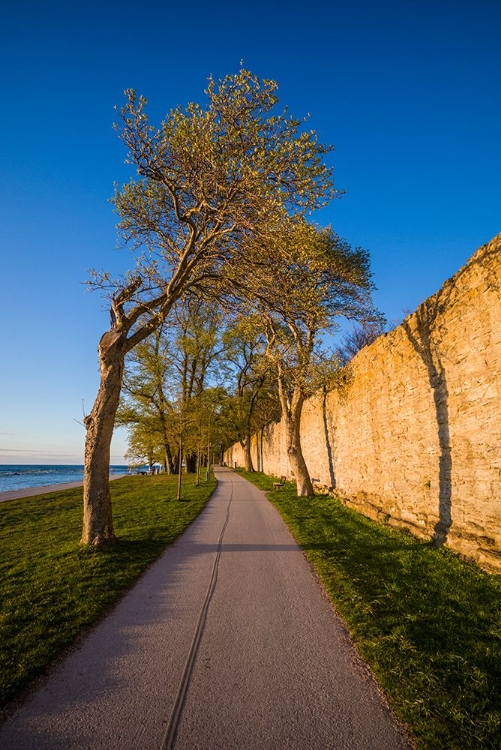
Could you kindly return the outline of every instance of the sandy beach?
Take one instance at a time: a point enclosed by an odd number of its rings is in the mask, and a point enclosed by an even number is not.
[[[64,483],[27,488],[2,492],[0,492],[0,502],[27,497],[29,497],[72,488],[78,487],[83,485],[83,481],[78,481],[76,482]],[[127,474],[118,474],[110,476],[110,481],[121,478]]]

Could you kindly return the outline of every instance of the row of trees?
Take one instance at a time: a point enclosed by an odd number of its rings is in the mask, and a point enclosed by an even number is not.
[[[135,253],[135,267],[120,280],[105,274],[94,274],[90,284],[108,295],[112,325],[99,342],[101,383],[94,407],[86,419],[83,543],[97,546],[114,541],[108,474],[110,445],[115,420],[137,425],[136,440],[160,435],[165,463],[174,470],[173,433],[181,440],[190,432],[189,454],[201,456],[206,426],[203,416],[225,409],[241,431],[246,446],[259,408],[273,416],[276,402],[287,427],[289,458],[300,496],[314,492],[301,452],[299,424],[305,397],[332,374],[338,362],[324,347],[324,334],[333,330],[340,315],[369,324],[379,319],[372,305],[369,259],[365,250],[353,249],[330,229],[315,226],[308,216],[336,196],[331,170],[324,161],[330,149],[320,144],[314,131],[302,131],[303,122],[277,111],[276,84],[244,70],[217,83],[209,78],[206,108],[193,104],[170,111],[158,129],[149,124],[145,100],[129,90],[117,129],[138,176],[116,191],[114,202],[120,218],[118,227],[121,238]],[[230,371],[236,380],[231,404],[218,385]],[[186,451],[178,445],[178,457]]]
[[[213,305],[209,308],[196,299],[187,304],[179,303],[173,312],[171,324],[158,330],[127,357],[121,404],[117,414],[117,423],[129,426],[129,460],[138,463],[161,462],[169,473],[178,473],[183,460],[188,471],[196,472],[199,479],[201,464],[206,462],[211,446],[217,447],[220,455],[225,447],[239,440],[243,447],[249,448],[251,433],[278,416],[276,393],[269,366],[263,359],[264,350],[258,333],[249,326],[249,320],[238,317],[228,318],[223,311]],[[246,468],[253,470],[249,449]]]
[[[244,450],[246,471],[254,471],[251,453],[251,436],[273,421],[277,421],[285,411],[281,395],[293,400],[295,390],[307,397],[319,388],[328,388],[344,363],[381,333],[380,323],[358,324],[332,353],[324,347],[306,359],[299,373],[297,346],[285,326],[276,327],[277,321],[271,316],[263,318],[253,314],[231,316],[213,304],[209,307],[195,299],[188,304],[178,303],[171,317],[170,325],[160,328],[127,357],[121,400],[116,422],[129,428],[129,461],[138,465],[161,463],[169,474],[178,474],[183,464],[200,479],[200,470],[213,450],[221,457],[228,446],[239,441]],[[296,450],[301,453],[300,437],[298,433]],[[277,345],[284,347],[287,356],[281,355]]]

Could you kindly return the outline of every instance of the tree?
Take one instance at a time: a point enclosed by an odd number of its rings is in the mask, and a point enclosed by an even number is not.
[[[134,439],[136,447],[138,435],[156,436],[156,446],[162,446],[164,467],[171,473],[177,473],[182,459],[179,448],[181,440],[187,450],[185,454],[188,471],[195,471],[196,449],[199,443],[189,434],[195,430],[194,424],[199,422],[192,401],[198,399],[206,388],[206,381],[216,375],[221,351],[222,312],[217,306],[204,304],[199,300],[192,298],[178,303],[173,311],[171,325],[160,328],[128,355],[120,405],[116,419],[118,424],[130,426],[130,439]],[[150,436],[147,443],[151,447],[152,441]],[[178,453],[172,451],[175,445]]]
[[[322,341],[322,333],[335,331],[339,316],[366,321],[377,321],[379,317],[374,308],[371,299],[372,287],[368,252],[359,248],[353,249],[329,229],[320,229],[302,220],[290,223],[286,230],[277,234],[272,241],[278,260],[271,269],[268,265],[260,279],[260,309],[267,338],[267,355],[275,367],[279,397],[286,431],[288,458],[297,483],[298,496],[312,496],[314,491],[302,451],[300,435],[300,420],[305,399],[323,385],[339,366],[339,360],[328,352]],[[281,290],[270,305],[269,283]]]
[[[115,420],[117,424],[129,427],[129,446],[135,455],[152,455],[163,451],[162,462],[165,468],[172,474],[174,470],[171,447],[171,432],[168,418],[171,407],[168,394],[168,374],[172,366],[172,361],[169,355],[169,342],[163,334],[163,329],[159,328],[149,338],[142,342],[127,356],[121,402]]]
[[[151,472],[155,463],[160,458],[161,454],[158,429],[154,421],[152,422],[143,421],[134,425],[129,432],[129,442],[126,457],[128,461],[137,465],[147,463]]]
[[[365,321],[355,324],[352,330],[345,334],[341,341],[341,345],[336,348],[336,353],[340,360],[341,364],[346,364],[362,349],[372,343],[385,332],[385,323],[381,320],[375,321]]]
[[[200,420],[196,414],[197,404],[207,387],[209,379],[214,384],[220,362],[220,356],[224,348],[222,341],[222,333],[224,329],[224,316],[220,307],[215,300],[208,304],[202,299],[190,298],[176,308],[172,329],[173,337],[172,358],[176,373],[175,380],[178,385],[179,401],[188,423],[192,425],[192,432],[196,432],[195,424],[199,424]],[[191,445],[186,452],[186,466],[189,471],[194,471],[198,453],[198,439],[192,435]]]
[[[244,311],[228,329],[225,334],[227,345],[225,353],[226,359],[230,366],[235,383],[234,388],[234,395],[226,400],[223,413],[226,419],[233,428],[235,436],[244,450],[246,471],[254,471],[251,453],[251,436],[266,424],[277,419],[279,410],[274,375],[274,370],[266,356],[266,337],[261,325],[261,319]]]
[[[114,201],[120,220],[117,228],[125,244],[138,253],[134,269],[116,281],[107,274],[93,273],[91,285],[106,292],[110,302],[111,327],[99,341],[100,387],[91,413],[85,418],[86,436],[84,467],[84,512],[82,538],[84,544],[99,546],[115,542],[109,486],[110,445],[119,401],[126,355],[167,320],[175,303],[190,290],[202,294],[231,294],[226,269],[245,261],[246,240],[266,236],[288,215],[301,214],[324,205],[335,193],[324,157],[330,149],[321,145],[313,131],[300,132],[301,121],[275,111],[277,83],[259,79],[243,69],[236,75],[228,76],[218,83],[209,78],[206,108],[193,104],[172,110],[158,129],[150,125],[145,109],[147,101],[129,89],[117,130],[128,151],[128,161],[136,166],[139,178],[116,190]]]

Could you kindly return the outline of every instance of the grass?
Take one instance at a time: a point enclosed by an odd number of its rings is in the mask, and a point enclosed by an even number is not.
[[[272,491],[272,477],[239,472],[266,491],[314,566],[337,610],[345,621],[361,654],[373,671],[399,719],[407,726],[419,749],[492,750],[501,748],[501,577],[488,574],[449,550],[418,541],[408,533],[375,522],[349,509],[332,497],[298,498],[294,486],[288,482],[281,491]]]
[[[83,548],[79,545],[82,520],[82,488],[64,490],[44,495],[0,503],[0,707],[17,696],[62,650],[73,642],[82,629],[94,623],[199,514],[215,488],[214,480],[196,487],[192,477],[186,477],[183,486],[183,502],[176,501],[176,477],[161,475],[153,477],[126,477],[111,483],[115,531],[120,543],[100,551]]]

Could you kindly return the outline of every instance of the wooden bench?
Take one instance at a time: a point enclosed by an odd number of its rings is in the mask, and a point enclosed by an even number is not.
[[[281,476],[279,481],[273,483],[273,489],[276,490],[281,490],[285,483],[287,478],[285,477],[287,476]]]

